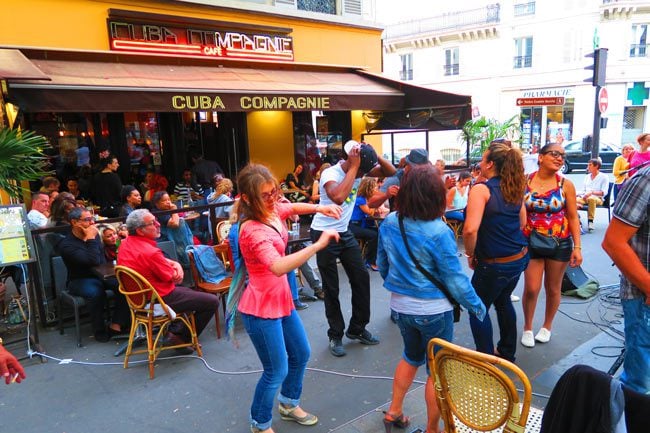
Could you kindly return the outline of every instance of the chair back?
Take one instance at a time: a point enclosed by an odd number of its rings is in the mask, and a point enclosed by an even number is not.
[[[53,256],[51,259],[52,281],[55,289],[56,296],[59,297],[63,291],[67,289],[67,279],[68,273],[67,268],[61,256]]]
[[[226,241],[219,244],[212,246],[216,256],[221,260],[227,270],[234,273],[234,265],[232,257],[232,253],[229,242]],[[198,270],[193,249],[188,249],[188,255],[190,263],[190,269],[195,286],[206,282],[203,278]]]
[[[458,346],[441,339],[435,338],[428,343],[428,360],[430,371],[436,387],[437,399],[446,432],[456,433],[455,418],[473,430],[488,431],[503,427],[503,432],[524,432],[529,413],[532,393],[530,382],[524,372],[512,363],[496,356],[481,353]],[[510,376],[514,377],[523,385],[523,403],[516,387]]]
[[[115,268],[115,275],[119,284],[119,291],[124,295],[131,310],[136,314],[145,314],[153,316],[157,315],[154,310],[155,304],[160,304],[163,310],[167,316],[172,317],[166,305],[148,280],[136,271],[125,266],[117,265]]]
[[[162,250],[164,255],[168,258],[174,261],[178,261],[178,255],[177,255],[175,242],[172,240],[161,241],[157,242],[157,246]]]
[[[223,220],[218,223],[216,227],[217,241],[218,243],[222,243],[225,239],[227,239],[231,226],[231,222],[228,220]]]
[[[609,208],[610,206],[611,199],[614,182],[609,182],[607,194],[603,197],[603,202],[602,207],[606,207]]]

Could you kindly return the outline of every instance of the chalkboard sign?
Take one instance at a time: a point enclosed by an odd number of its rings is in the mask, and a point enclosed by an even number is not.
[[[6,205],[0,207],[0,266],[4,266],[31,262],[35,261],[35,256],[31,233],[28,226],[24,205]]]

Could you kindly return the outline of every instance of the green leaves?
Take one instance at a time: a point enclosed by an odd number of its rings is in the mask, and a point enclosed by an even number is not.
[[[0,130],[0,189],[4,190],[13,198],[21,198],[24,189],[19,182],[38,180],[52,173],[48,168],[49,164],[48,158],[42,151],[50,146],[46,138],[31,131],[22,131],[4,128]]]
[[[508,139],[514,143],[521,142],[521,136],[519,122],[519,116],[516,115],[502,123],[494,119],[486,119],[484,116],[474,120],[469,120],[463,127],[459,139],[463,142],[469,141],[471,145],[476,146],[480,145],[481,153],[484,152],[492,141],[499,138],[504,138]]]

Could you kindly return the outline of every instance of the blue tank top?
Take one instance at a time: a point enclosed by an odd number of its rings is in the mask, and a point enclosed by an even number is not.
[[[486,205],[477,236],[477,242],[475,254],[478,259],[507,257],[519,253],[528,243],[520,227],[519,215],[522,203],[517,204],[505,203],[500,187],[500,177],[492,177],[485,184],[489,189],[490,197]]]

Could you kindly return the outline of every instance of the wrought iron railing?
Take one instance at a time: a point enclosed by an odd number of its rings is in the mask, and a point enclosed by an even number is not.
[[[407,70],[401,70],[400,73],[400,80],[407,81],[413,80],[413,70],[411,69]]]
[[[513,60],[514,60],[514,66],[512,66],[516,69],[524,68],[528,68],[532,67],[532,56],[515,56]]]
[[[535,13],[535,1],[531,1],[531,2],[516,4],[514,6],[514,16],[516,17],[530,15],[534,15]]]
[[[459,65],[460,64],[457,63],[453,64],[448,64],[444,65],[444,75],[447,76],[455,75],[459,75]]]
[[[631,44],[630,47],[630,57],[645,57],[648,55],[649,49],[648,51],[649,44]]]

